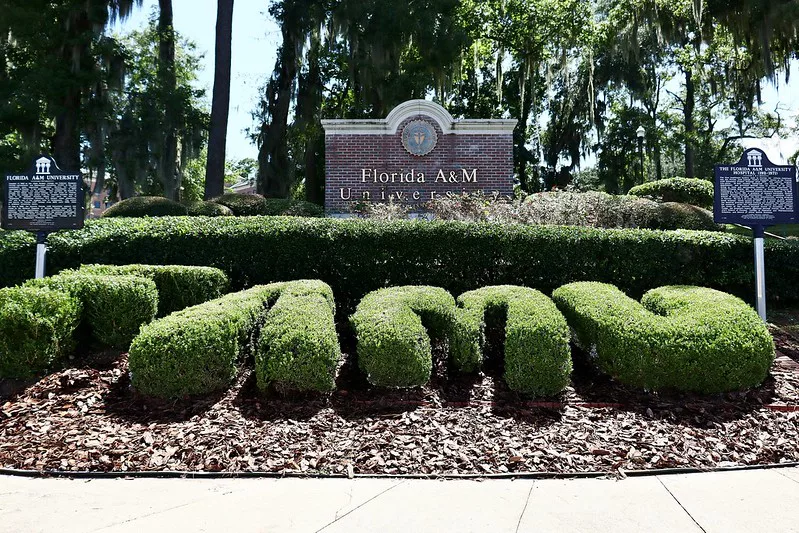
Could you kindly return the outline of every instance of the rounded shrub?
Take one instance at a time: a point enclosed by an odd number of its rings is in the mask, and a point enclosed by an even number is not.
[[[151,279],[155,284],[158,290],[158,316],[162,317],[179,310],[218,298],[224,294],[229,289],[229,280],[226,274],[220,269],[209,267],[174,265],[169,266],[136,264],[119,266],[113,265],[84,265],[77,271],[69,271],[82,274],[103,275],[124,275],[135,276]]]
[[[235,216],[255,216],[267,214],[267,201],[263,196],[256,194],[225,193],[221,196],[212,200],[213,202],[226,207],[231,210]]]
[[[102,214],[103,218],[118,217],[150,217],[173,216],[182,216],[188,214],[188,208],[180,203],[161,197],[143,197],[135,197],[120,201],[109,208]]]
[[[128,276],[95,275],[78,273],[67,273],[43,279],[29,281],[26,286],[48,288],[69,293],[82,303],[81,326],[87,330],[93,339],[105,345],[122,349],[126,348],[138,333],[143,324],[151,322],[156,316],[158,305],[158,292],[154,281],[142,277]]]
[[[15,287],[0,290],[0,378],[23,379],[33,377],[51,368],[57,360],[71,351],[74,346],[73,335],[80,319],[81,303],[70,294],[41,287]]]
[[[132,385],[139,392],[150,397],[171,398],[211,393],[227,388],[238,373],[238,365],[246,355],[253,353],[254,341],[270,302],[275,300],[284,284],[278,283],[266,286],[257,286],[245,291],[225,295],[221,298],[182,310],[144,326],[130,347],[129,364]]]
[[[539,396],[551,396],[559,393],[569,384],[572,367],[569,343],[569,329],[565,319],[550,298],[537,290],[516,286],[496,286],[482,288],[462,294],[457,300],[458,306],[455,325],[452,337],[451,359],[458,370],[466,372],[478,371],[482,362],[485,342],[486,314],[505,314],[504,378],[510,389],[520,393]]]
[[[282,216],[315,217],[320,217],[324,216],[324,208],[316,204],[301,200],[283,199],[267,198],[265,215]]]
[[[714,198],[714,187],[712,182],[706,180],[693,178],[673,178],[650,182],[632,188],[628,194],[634,196],[651,198],[661,202],[668,202],[689,204],[709,210],[713,208]]]
[[[357,352],[359,366],[371,384],[384,387],[411,387],[423,385],[429,381],[432,368],[431,335],[441,339],[450,337],[455,317],[455,301],[449,293],[441,288],[426,286],[406,286],[378,290],[365,295],[350,320],[357,336]]]
[[[211,217],[226,216],[233,216],[233,211],[224,205],[211,201],[204,201],[191,204],[188,207],[188,214],[191,216],[207,216]]]
[[[766,377],[775,355],[773,340],[768,330],[754,310],[738,298],[712,289],[682,286],[663,287],[649,291],[638,304],[614,286],[593,282],[580,282],[564,286],[554,292],[553,299],[575,333],[575,341],[585,350],[595,349],[597,367],[623,384],[651,391],[669,389],[705,393],[716,393],[742,390],[760,385]]]
[[[649,229],[675,230],[680,229],[712,231],[721,231],[722,227],[714,222],[713,213],[707,210],[697,206],[684,203],[665,202],[659,205],[658,215],[651,221]]]
[[[335,327],[335,307],[332,289],[321,281],[297,281],[284,284],[277,301],[267,313],[260,335],[255,355],[255,368],[258,389],[265,391],[273,385],[279,392],[298,391],[328,392],[335,389],[335,377],[341,358],[341,351]]]

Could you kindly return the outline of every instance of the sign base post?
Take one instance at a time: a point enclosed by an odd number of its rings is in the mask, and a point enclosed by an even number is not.
[[[765,265],[764,242],[764,226],[755,226],[753,229],[754,236],[755,258],[756,289],[757,305],[757,311],[763,321],[767,322],[766,311],[766,298]]]
[[[45,264],[47,248],[46,243],[47,234],[44,232],[37,232],[37,239],[36,256],[35,277],[37,279],[41,279],[45,277]]]

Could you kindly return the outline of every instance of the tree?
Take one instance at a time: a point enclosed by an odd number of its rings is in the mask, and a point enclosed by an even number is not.
[[[218,0],[216,31],[215,62],[215,69],[207,163],[206,170],[205,199],[210,199],[221,195],[224,191],[224,180],[226,140],[229,111],[231,74],[233,0]]]
[[[158,37],[158,48],[159,52],[158,71],[159,88],[163,92],[164,112],[164,120],[163,127],[157,131],[163,136],[163,145],[159,145],[160,159],[158,167],[159,171],[159,178],[164,188],[164,194],[168,198],[176,201],[180,199],[180,185],[176,171],[177,157],[177,116],[180,111],[176,107],[177,102],[175,96],[177,85],[175,70],[175,35],[172,4],[172,0],[159,0]]]

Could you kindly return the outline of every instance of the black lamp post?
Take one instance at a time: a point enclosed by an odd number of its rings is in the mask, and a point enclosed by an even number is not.
[[[639,182],[643,183],[644,167],[643,147],[643,143],[646,132],[645,128],[640,125],[636,131],[636,135],[638,140],[638,148],[640,171],[639,178]]]

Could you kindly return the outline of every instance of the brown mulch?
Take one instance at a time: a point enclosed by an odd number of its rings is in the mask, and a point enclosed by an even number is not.
[[[440,363],[430,385],[414,391],[381,391],[368,388],[350,356],[342,369],[338,391],[329,397],[265,398],[257,394],[252,373],[246,369],[229,392],[212,398],[163,404],[143,401],[130,390],[125,355],[110,362],[95,361],[92,367],[74,368],[51,374],[0,405],[0,467],[35,470],[82,471],[205,471],[352,474],[478,474],[540,472],[616,472],[675,467],[709,468],[799,461],[799,412],[787,410],[799,405],[799,339],[774,329],[779,356],[766,383],[757,390],[708,398],[690,395],[648,394],[626,390],[596,373],[576,354],[573,387],[549,402],[528,402],[507,390],[501,379],[501,365],[489,363],[486,374],[470,378],[448,376]]]

